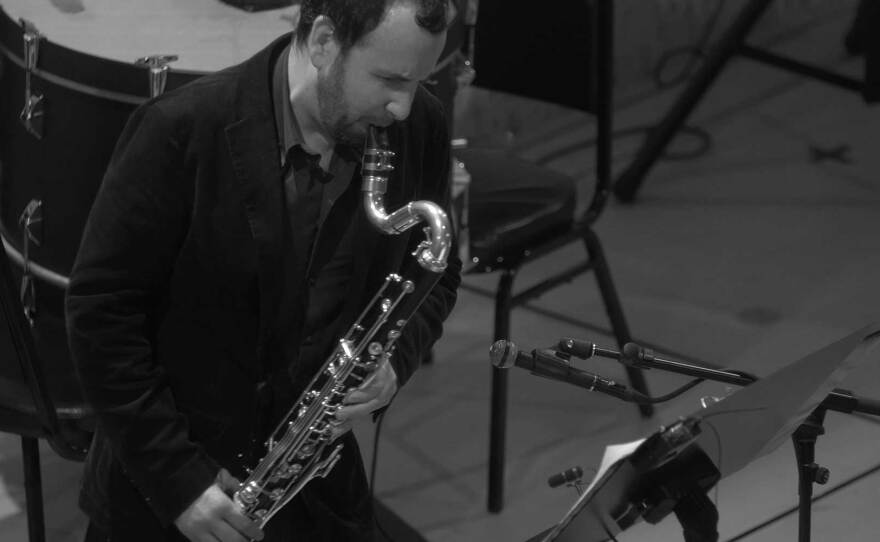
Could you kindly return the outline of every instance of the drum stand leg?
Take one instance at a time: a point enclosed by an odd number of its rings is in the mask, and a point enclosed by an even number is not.
[[[31,437],[21,436],[24,469],[26,504],[28,526],[29,542],[45,542],[45,533],[41,476],[38,439]]]

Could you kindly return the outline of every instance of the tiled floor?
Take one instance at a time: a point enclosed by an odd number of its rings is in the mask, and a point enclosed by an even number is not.
[[[711,151],[694,160],[662,162],[649,176],[635,205],[610,204],[597,224],[634,337],[664,350],[763,375],[877,318],[880,306],[880,160],[876,134],[880,133],[880,109],[863,104],[860,97],[745,61],[735,61],[692,119],[713,136]],[[727,392],[724,386],[706,384],[659,408],[656,417],[643,421],[629,404],[511,370],[505,509],[498,515],[486,513],[489,365],[486,351],[491,341],[492,300],[464,289],[432,365],[423,369],[402,392],[387,418],[381,435],[376,490],[383,502],[432,542],[523,541],[559,520],[577,496],[571,488],[548,489],[545,478],[572,465],[595,468],[605,445],[634,439],[697,408],[699,397]],[[873,507],[880,497],[880,420],[831,413],[817,448],[817,460],[832,471],[831,481],[816,492],[829,494],[814,504],[813,540],[876,541],[880,520]],[[722,482],[716,492],[722,540],[731,540],[796,505],[796,471],[791,446],[785,445]],[[526,347],[543,346],[570,335],[614,347],[593,277],[587,274],[515,312],[511,339]],[[80,539],[84,520],[74,507],[79,466],[43,450],[46,513],[50,542]],[[15,436],[1,435],[0,444],[0,541],[26,541],[20,450]],[[517,151],[536,160],[591,133],[589,116],[558,112],[521,131]],[[842,60],[830,47],[820,52],[815,43],[835,43],[846,20],[839,18],[779,45],[783,50],[855,74],[860,64]],[[673,96],[665,93],[616,111],[618,127],[655,121]],[[549,165],[581,179],[584,199],[591,194],[592,151],[584,150],[563,155]],[[622,541],[673,541],[682,539],[674,519],[655,525],[639,524],[617,538]],[[880,399],[880,359],[872,359],[842,385],[861,395]],[[752,542],[796,540],[797,516],[791,513],[741,539]],[[525,284],[581,255],[580,247],[568,247],[523,270],[517,284]],[[849,162],[811,162],[809,145],[827,148],[843,145],[851,147]],[[681,384],[684,379],[652,371],[647,376],[655,395]],[[638,139],[626,138],[615,147],[615,168],[621,169],[634,151]],[[619,378],[623,372],[612,361],[581,363],[582,368]],[[493,288],[496,276],[468,276],[467,285]],[[367,457],[374,432],[371,426],[358,427]],[[584,322],[578,326],[552,317],[549,312]]]

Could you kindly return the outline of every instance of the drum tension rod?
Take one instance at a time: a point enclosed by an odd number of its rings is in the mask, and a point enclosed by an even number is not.
[[[30,326],[33,327],[36,314],[36,295],[33,276],[30,264],[30,248],[31,242],[37,246],[41,246],[43,216],[42,209],[42,200],[32,199],[22,213],[19,219],[22,229],[23,270],[20,289],[20,297],[24,314]]]
[[[39,56],[39,44],[43,37],[32,22],[23,19],[19,19],[23,30],[24,55],[26,72],[25,77],[25,84],[24,107],[20,114],[20,120],[28,132],[38,139],[42,139],[44,125],[43,95],[32,91],[32,74],[36,70]]]
[[[164,92],[167,81],[167,75],[169,68],[168,64],[178,60],[178,55],[153,55],[140,58],[135,61],[136,65],[148,67],[149,73],[150,97],[156,97]]]

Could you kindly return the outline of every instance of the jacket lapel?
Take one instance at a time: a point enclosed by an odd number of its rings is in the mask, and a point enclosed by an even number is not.
[[[284,223],[282,177],[271,95],[271,70],[278,55],[290,41],[290,36],[284,36],[273,43],[242,66],[236,105],[236,120],[226,127],[225,131],[229,152],[241,199],[256,247],[258,266],[260,335],[258,341],[258,355],[264,367],[267,343],[277,312],[282,286],[282,248]]]

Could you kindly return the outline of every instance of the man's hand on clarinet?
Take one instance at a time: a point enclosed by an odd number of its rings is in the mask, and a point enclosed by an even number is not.
[[[343,406],[338,409],[336,416],[338,421],[333,432],[334,439],[351,429],[353,422],[370,416],[374,411],[387,405],[391,400],[398,389],[397,378],[396,374],[388,359],[384,359],[374,373],[357,388],[351,391],[343,402]]]
[[[227,470],[221,469],[214,484],[207,488],[174,522],[179,531],[192,542],[247,542],[253,540],[263,540],[263,533],[256,523],[246,517],[240,508],[229,495],[238,488],[239,483]]]

